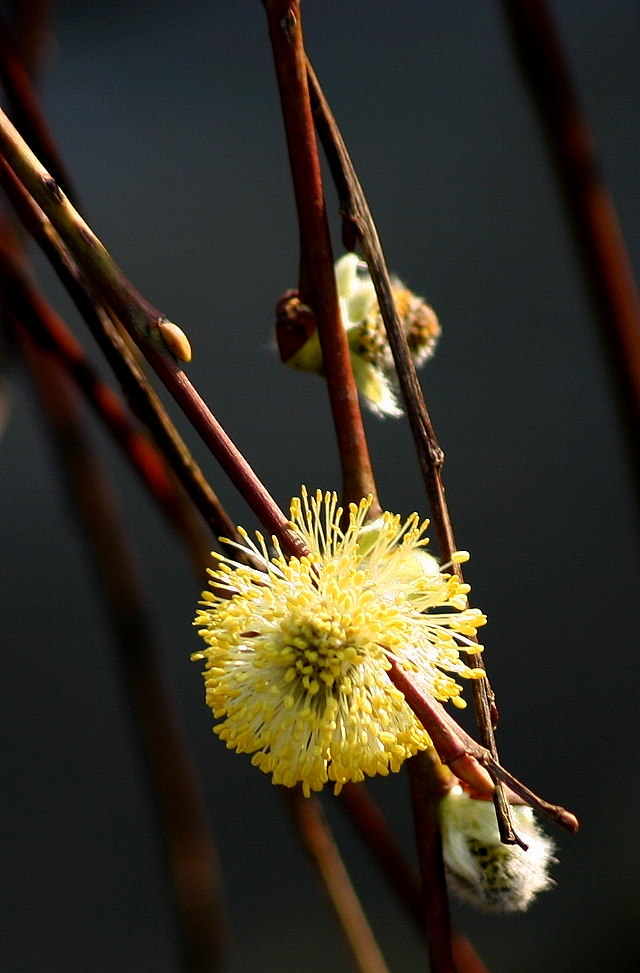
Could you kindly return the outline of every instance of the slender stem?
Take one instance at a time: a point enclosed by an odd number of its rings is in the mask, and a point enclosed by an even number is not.
[[[346,783],[341,791],[340,800],[348,812],[359,833],[366,843],[390,884],[421,935],[425,934],[425,903],[420,881],[395,839],[381,810],[363,783]],[[457,973],[489,973],[470,942],[463,934],[453,931],[452,936],[452,949]]]
[[[389,676],[428,731],[440,759],[445,764],[462,780],[472,788],[488,794],[492,785],[491,778],[481,776],[485,768],[507,785],[527,804],[558,825],[571,833],[575,833],[579,827],[578,819],[570,812],[560,806],[548,803],[533,792],[499,764],[488,749],[477,743],[460,727],[439,702],[429,695],[422,693],[404,670],[392,663]],[[524,844],[516,836],[517,843]]]
[[[454,932],[452,938],[453,954],[455,966],[458,973],[489,973],[488,969],[476,952],[473,946],[465,936],[459,933]]]
[[[361,973],[388,973],[388,968],[370,927],[317,798],[305,798],[298,787],[285,790],[285,798],[294,823],[302,841],[322,880]]]
[[[85,275],[96,302],[112,309],[206,444],[268,532],[277,536],[284,551],[289,554],[302,556],[306,550],[290,527],[288,519],[275,502],[250,466],[217,421],[165,344],[161,328],[170,323],[163,314],[141,297],[48,173],[21,138],[4,113],[0,111],[0,150],[15,173],[50,220]]]
[[[424,908],[422,888],[418,877],[396,841],[382,812],[363,783],[345,783],[340,794],[340,800],[363,838],[371,850],[383,873],[395,891],[420,932],[424,934]]]
[[[52,15],[53,0],[14,0],[12,5],[11,21],[15,45],[22,63],[31,79],[36,78],[46,58],[50,41],[49,29]]]
[[[300,247],[299,293],[303,304],[312,308],[318,330],[343,475],[343,500],[346,506],[370,494],[375,498],[369,516],[379,516],[380,510],[351,364],[347,338],[339,311],[330,235],[325,204],[321,171],[309,96],[299,0],[265,0],[265,4],[283,115],[298,216]]]
[[[159,665],[159,654],[141,595],[139,578],[106,474],[87,439],[81,414],[81,402],[67,376],[53,357],[36,346],[24,328],[13,321],[29,363],[54,434],[69,489],[101,583],[115,637],[115,649],[163,832],[180,936],[183,942],[184,968],[189,973],[220,973],[223,967],[226,943],[218,877],[217,859],[195,769]]]
[[[640,489],[640,298],[612,199],[601,173],[591,130],[577,98],[570,70],[547,0],[502,0],[502,5],[522,73],[537,109],[570,219],[582,264],[586,284],[594,303],[603,342],[615,380],[616,392]]]
[[[2,267],[4,300],[43,348],[54,352],[59,361],[73,378],[98,416],[114,437],[128,461],[167,519],[183,540],[199,573],[207,561],[211,543],[208,531],[174,478],[163,456],[151,441],[133,423],[116,392],[94,370],[87,358],[82,347],[35,285],[21,256],[17,241],[4,217],[0,215],[0,263]]]
[[[376,227],[365,196],[340,132],[311,65],[306,62],[315,121],[337,188],[344,218],[361,241],[363,252],[370,271],[393,356],[400,387],[405,404],[428,497],[442,561],[446,563],[450,561],[456,546],[441,474],[445,455],[439,446],[393,297],[389,275]],[[487,679],[475,681],[473,687],[474,706],[482,741],[497,760],[498,756],[494,733],[497,716],[493,692]],[[493,796],[502,842],[514,843],[516,839],[510,807],[503,787],[498,783]],[[462,572],[459,564],[454,564],[453,569],[462,582]],[[474,655],[473,664],[484,668],[484,662]]]
[[[0,181],[25,227],[40,246],[83,317],[118,379],[129,404],[138,417],[149,429],[162,454],[206,521],[217,536],[223,535],[233,540],[239,540],[234,526],[173,423],[138,362],[136,356],[122,334],[103,308],[95,302],[75,262],[48,219],[27,193],[5,161],[0,156]],[[182,510],[174,509],[177,516],[192,520],[191,512],[187,511],[185,502],[178,499],[172,491]],[[64,345],[70,350],[69,342],[65,339]]]

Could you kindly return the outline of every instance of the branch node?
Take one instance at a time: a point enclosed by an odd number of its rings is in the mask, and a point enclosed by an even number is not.
[[[53,177],[49,175],[45,175],[42,180],[42,185],[52,200],[59,204],[63,202],[64,197],[62,191]]]

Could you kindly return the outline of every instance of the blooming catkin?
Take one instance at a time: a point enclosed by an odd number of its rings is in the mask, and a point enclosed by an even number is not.
[[[468,652],[482,651],[471,639],[486,620],[480,611],[466,607],[469,587],[447,572],[424,550],[426,524],[415,513],[405,521],[389,512],[365,527],[371,496],[350,507],[348,528],[341,530],[342,511],[335,494],[318,492],[310,498],[303,487],[301,499],[291,501],[291,525],[309,548],[309,557],[285,559],[274,538],[275,556],[270,558],[263,536],[257,533],[257,544],[240,528],[253,567],[241,565],[217,553],[218,567],[210,570],[212,590],[205,591],[194,623],[207,646],[191,658],[205,661],[206,700],[216,718],[224,718],[213,730],[232,750],[254,754],[251,761],[272,777],[274,783],[293,786],[301,781],[306,796],[331,780],[337,793],[345,782],[398,770],[406,758],[431,745],[430,738],[388,676],[391,660],[408,671],[422,691],[464,707],[454,675],[480,679],[484,671],[468,667],[459,656],[460,644]]]

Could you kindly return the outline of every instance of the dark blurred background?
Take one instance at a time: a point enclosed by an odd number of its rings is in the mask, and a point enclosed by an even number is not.
[[[557,885],[522,916],[494,919],[457,907],[454,916],[494,973],[626,972],[634,967],[640,897],[637,809],[640,796],[637,681],[639,564],[637,506],[612,390],[546,151],[495,0],[348,0],[306,0],[303,7],[307,46],[369,197],[391,268],[437,308],[444,330],[438,354],[421,374],[446,462],[444,473],[458,544],[472,552],[473,603],[489,613],[486,659],[502,712],[499,740],[503,761],[532,787],[580,815],[583,830],[573,838],[557,831]],[[297,282],[296,224],[264,13],[257,0],[63,1],[54,6],[52,43],[43,91],[46,110],[94,229],[141,292],[187,330],[195,352],[189,375],[278,501],[285,507],[301,486],[339,487],[339,471],[323,382],[283,368],[273,347],[273,309],[280,293]],[[108,630],[89,561],[67,504],[49,441],[24,375],[13,370],[12,412],[1,444],[2,630],[0,969],[9,973],[176,973],[180,967],[151,810],[118,681]],[[95,433],[117,480],[128,525],[139,549],[163,657],[200,771],[218,839],[236,952],[232,973],[347,972],[351,962],[290,828],[277,791],[245,758],[228,752],[211,732],[191,625],[202,580],[101,431]],[[640,266],[639,109],[638,63],[640,10],[633,0],[552,3],[636,269]],[[392,971],[426,969],[420,940],[381,884],[361,845],[329,797],[325,802]],[[404,515],[427,508],[405,421],[366,419],[383,505]],[[408,851],[413,845],[405,775],[373,784]],[[181,428],[233,518],[251,529],[256,521],[181,419]],[[79,334],[85,333],[39,258],[40,278]],[[338,241],[337,202],[327,193]]]

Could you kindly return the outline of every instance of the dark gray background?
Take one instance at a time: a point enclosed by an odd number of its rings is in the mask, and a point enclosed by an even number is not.
[[[485,1],[306,0],[304,14],[308,48],[368,193],[391,268],[435,305],[444,327],[441,348],[423,373],[426,395],[447,460],[444,474],[459,545],[472,551],[473,602],[489,613],[486,657],[503,715],[499,739],[504,762],[541,793],[580,814],[580,836],[558,834],[557,885],[524,916],[494,919],[456,908],[456,917],[494,973],[628,971],[634,964],[640,896],[637,817],[640,783],[637,752],[638,540],[633,490],[609,384],[557,192],[529,101],[516,72],[497,3]],[[46,108],[94,228],[140,291],[188,331],[195,351],[189,375],[283,506],[301,485],[336,488],[340,479],[323,383],[282,368],[271,346],[274,302],[296,279],[296,231],[287,163],[263,11],[257,1],[103,3],[60,2],[45,89]],[[119,689],[100,601],[29,388],[16,373],[12,418],[0,446],[2,566],[1,910],[0,969],[9,972],[175,973],[179,966],[148,805]],[[202,582],[113,449],[104,443],[141,556],[164,658],[200,769],[219,840],[237,953],[233,973],[349,970],[349,962],[269,780],[213,738],[198,666],[188,660],[198,641],[190,625]],[[632,1],[553,3],[635,266],[640,265],[638,6]],[[328,799],[327,803],[392,970],[425,970],[421,946]],[[405,422],[366,420],[384,506],[403,513],[427,509]],[[374,786],[409,849],[411,828],[404,775]],[[255,521],[184,423],[180,424],[233,517],[253,528]]]

